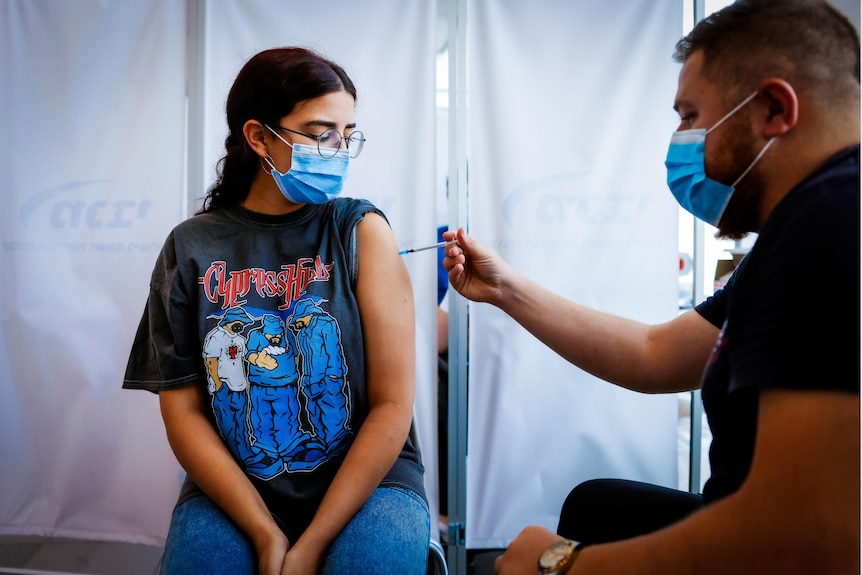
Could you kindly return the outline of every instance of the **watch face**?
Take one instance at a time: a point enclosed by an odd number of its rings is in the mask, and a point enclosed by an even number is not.
[[[554,543],[543,552],[539,559],[539,567],[542,569],[549,569],[556,568],[570,556],[574,548],[574,543],[568,540],[561,540]]]

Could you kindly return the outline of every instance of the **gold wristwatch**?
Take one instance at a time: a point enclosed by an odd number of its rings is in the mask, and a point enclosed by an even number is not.
[[[568,571],[583,547],[581,543],[566,539],[562,539],[553,543],[547,548],[543,552],[538,560],[537,571],[537,575],[562,575]]]

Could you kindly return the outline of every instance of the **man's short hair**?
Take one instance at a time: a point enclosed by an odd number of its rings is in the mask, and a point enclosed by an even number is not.
[[[828,103],[858,103],[859,93],[860,52],[859,35],[853,24],[840,12],[824,0],[739,0],[699,22],[690,33],[677,43],[673,59],[683,64],[694,52],[703,51],[703,76],[722,89],[728,101],[733,101],[756,88],[760,81],[774,76],[786,80],[797,90],[810,91]]]

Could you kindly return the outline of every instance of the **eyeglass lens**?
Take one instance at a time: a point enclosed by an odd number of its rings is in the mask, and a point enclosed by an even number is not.
[[[318,138],[318,149],[321,155],[327,158],[334,157],[341,147],[342,137],[335,129],[329,129],[322,133]],[[363,134],[359,131],[354,131],[346,140],[346,145],[351,158],[357,157],[360,153],[364,145],[365,140]]]

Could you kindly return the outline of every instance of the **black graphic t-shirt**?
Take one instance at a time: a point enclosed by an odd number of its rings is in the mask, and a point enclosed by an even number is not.
[[[370,211],[383,215],[369,201],[340,198],[322,205],[307,205],[285,216],[267,216],[234,206],[197,215],[176,226],[167,239],[152,274],[150,293],[128,362],[123,387],[156,392],[192,384],[205,386],[210,401],[212,422],[235,459],[246,472],[293,541],[306,528],[367,414],[364,347],[355,289],[358,266],[357,223]],[[396,484],[424,495],[421,460],[410,439],[383,484]],[[200,492],[188,478],[181,494],[181,500]]]

